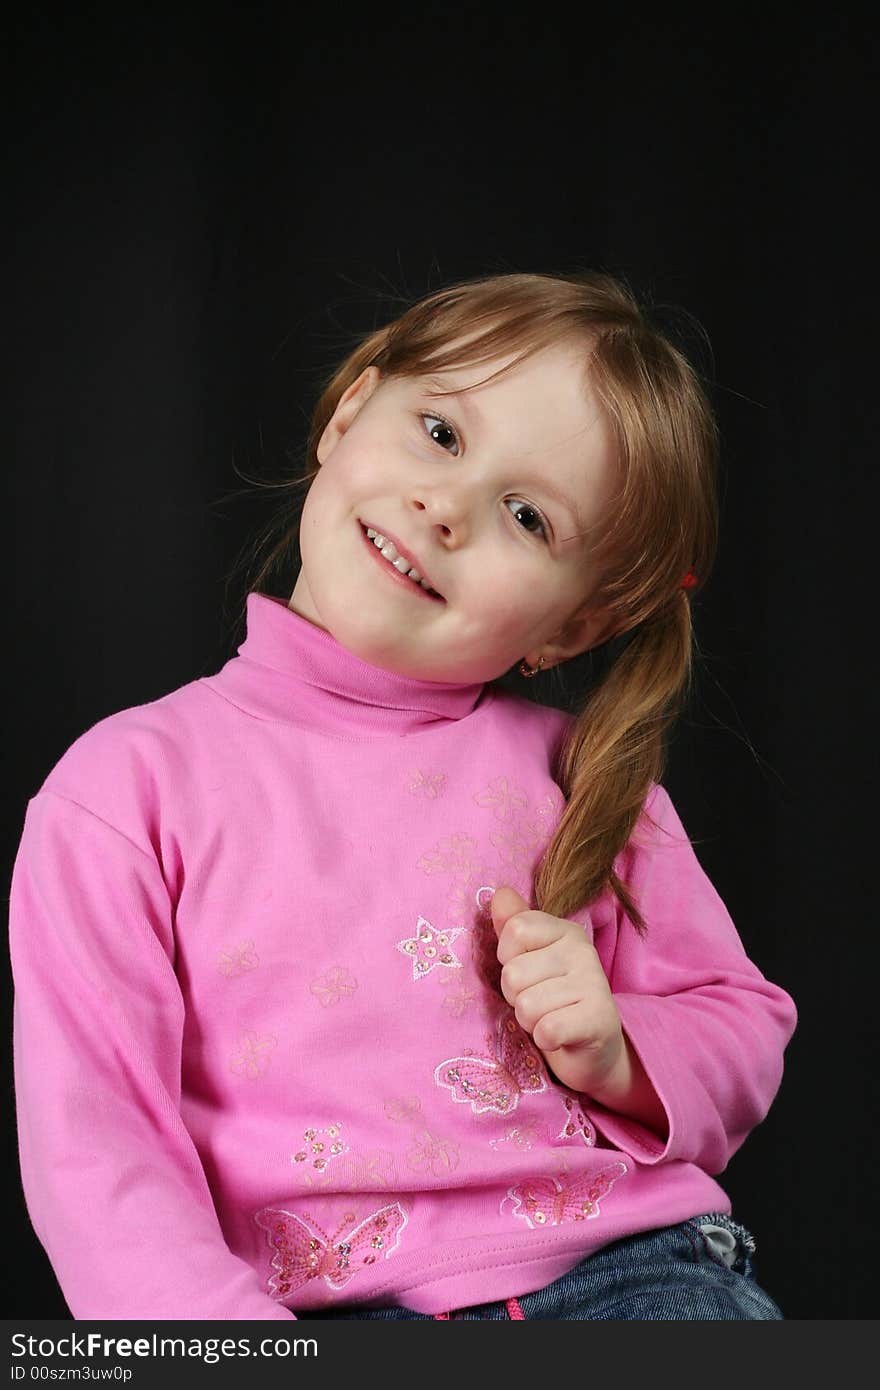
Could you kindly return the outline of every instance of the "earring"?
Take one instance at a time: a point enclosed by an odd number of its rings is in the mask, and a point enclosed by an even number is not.
[[[539,660],[538,665],[530,669],[527,662],[524,658],[519,665],[519,672],[525,677],[534,677],[541,669],[544,664],[545,657],[541,656]]]

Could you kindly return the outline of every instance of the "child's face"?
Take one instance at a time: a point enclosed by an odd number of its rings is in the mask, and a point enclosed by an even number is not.
[[[587,381],[584,346],[557,346],[536,354],[503,377],[456,398],[427,395],[433,388],[454,389],[483,378],[513,356],[424,379],[382,378],[372,366],[345,392],[317,447],[320,468],[305,499],[300,530],[302,566],[288,606],[371,664],[424,680],[477,682],[495,679],[525,657],[533,667],[544,654],[545,669],[596,644],[603,637],[604,616],[588,607],[598,576],[588,534],[611,499],[617,477],[612,432]],[[414,558],[416,570],[445,598],[442,604],[403,582],[366,537],[361,522],[385,536],[389,531]]]

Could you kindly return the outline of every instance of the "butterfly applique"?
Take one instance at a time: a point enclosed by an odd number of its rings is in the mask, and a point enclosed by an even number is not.
[[[538,1134],[538,1126],[534,1120],[530,1120],[525,1123],[518,1124],[508,1130],[504,1135],[488,1140],[490,1147],[498,1151],[508,1144],[520,1150],[530,1150]]]
[[[540,1053],[516,1021],[513,1011],[509,1010],[499,1015],[494,1034],[487,1037],[489,1055],[480,1055],[470,1051],[442,1062],[433,1072],[436,1084],[449,1090],[454,1101],[469,1104],[476,1115],[488,1111],[506,1115],[515,1110],[522,1095],[542,1092],[548,1089],[548,1081]]]
[[[589,1147],[594,1146],[596,1141],[595,1130],[575,1096],[567,1093],[562,1097],[565,1110],[565,1123],[556,1138],[566,1140],[577,1136]]]
[[[397,1249],[400,1235],[407,1223],[407,1216],[400,1204],[396,1202],[379,1209],[355,1226],[355,1215],[347,1214],[334,1234],[330,1236],[310,1218],[301,1217],[283,1209],[267,1207],[256,1214],[255,1221],[267,1234],[268,1243],[273,1250],[272,1268],[277,1272],[269,1277],[268,1288],[273,1298],[282,1299],[312,1279],[321,1278],[334,1290],[341,1289],[363,1268],[389,1256]],[[343,1236],[347,1226],[353,1227]]]
[[[510,1201],[513,1216],[522,1218],[532,1228],[591,1219],[600,1215],[599,1201],[608,1194],[616,1181],[628,1171],[625,1164],[616,1161],[596,1173],[570,1178],[563,1175],[561,1179],[549,1176],[530,1179],[509,1189],[507,1197],[501,1202],[501,1212]]]

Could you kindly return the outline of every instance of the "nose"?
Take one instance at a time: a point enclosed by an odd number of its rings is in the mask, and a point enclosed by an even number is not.
[[[457,488],[446,487],[429,492],[425,490],[410,499],[411,510],[422,514],[421,524],[437,528],[440,537],[445,543],[453,542],[461,544],[465,538],[468,525],[469,505],[463,491]]]

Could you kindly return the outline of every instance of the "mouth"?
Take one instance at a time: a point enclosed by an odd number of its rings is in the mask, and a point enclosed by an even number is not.
[[[427,601],[444,604],[446,600],[437,591],[430,587],[426,587],[421,583],[400,570],[397,566],[386,558],[375,544],[373,540],[367,533],[367,525],[358,518],[358,522],[366,546],[372,551],[375,558],[392,580],[396,580],[400,584]],[[371,525],[369,529],[381,535],[386,534]],[[416,565],[411,565],[416,571],[420,573]],[[401,557],[406,560],[406,556]]]

